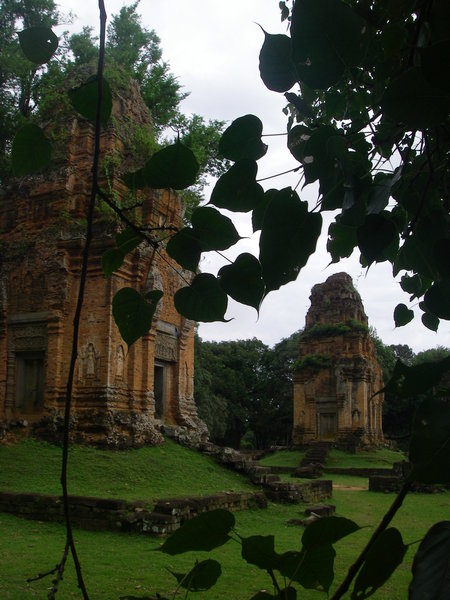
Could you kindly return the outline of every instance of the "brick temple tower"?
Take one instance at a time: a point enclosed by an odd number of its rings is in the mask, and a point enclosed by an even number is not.
[[[382,394],[372,395],[383,387],[382,373],[368,329],[368,322],[360,296],[354,287],[350,276],[344,272],[329,277],[324,283],[315,285],[310,293],[311,305],[306,317],[305,328],[299,343],[299,358],[294,376],[294,417],[293,442],[299,445],[321,440],[335,442],[342,447],[377,446],[383,441],[382,422]]]
[[[100,262],[103,251],[115,246],[115,236],[122,226],[109,209],[98,206],[81,323],[73,397],[73,437],[76,441],[100,444],[117,448],[162,442],[161,430],[175,431],[194,440],[207,438],[207,426],[198,418],[193,396],[194,352],[194,323],[178,315],[173,304],[173,295],[192,275],[185,272],[165,254],[163,245],[159,254],[143,244],[127,256],[120,270],[107,279],[103,274]],[[27,177],[15,182],[0,198],[0,421],[7,427],[18,421],[43,437],[56,438],[60,431],[71,349],[74,312],[78,291],[85,227],[85,210],[90,191],[90,175],[94,143],[92,124],[71,115],[63,118],[64,145],[52,169],[41,175]],[[111,123],[102,134],[102,185],[120,202],[126,202],[127,191],[115,172],[129,160],[132,133],[151,131],[150,116],[139,95],[137,85],[130,81],[115,91]],[[111,304],[114,294],[125,285],[144,293],[156,288],[164,292],[149,332],[128,350],[119,333],[112,316]],[[166,225],[182,227],[183,205],[175,191],[146,189],[141,195],[142,204],[126,214],[151,227]]]

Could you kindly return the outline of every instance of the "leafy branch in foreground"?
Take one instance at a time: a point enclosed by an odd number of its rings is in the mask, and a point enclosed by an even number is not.
[[[267,88],[287,95],[288,150],[300,165],[306,185],[319,183],[319,199],[312,211],[292,188],[263,190],[257,179],[257,162],[268,150],[262,140],[263,124],[254,114],[235,120],[224,133],[218,150],[233,164],[218,180],[210,198],[211,207],[200,207],[192,216],[192,225],[174,234],[167,246],[167,253],[195,275],[191,284],[177,291],[173,300],[180,313],[196,320],[224,320],[229,296],[258,310],[265,296],[296,278],[315,250],[322,226],[321,211],[338,211],[328,233],[327,247],[333,263],[359,249],[361,265],[390,261],[394,276],[401,274],[401,287],[421,306],[423,325],[437,331],[440,319],[449,319],[450,273],[449,265],[450,89],[444,74],[450,58],[450,5],[444,0],[422,0],[416,3],[390,3],[383,1],[297,0],[290,9],[282,2],[282,17],[290,21],[289,35],[266,34],[260,56],[260,73]],[[449,400],[438,396],[419,407],[410,448],[412,470],[405,486],[343,585],[347,590],[356,575],[353,597],[367,597],[387,579],[403,558],[405,546],[398,531],[387,527],[412,481],[449,483],[450,423]],[[241,539],[244,560],[269,572],[276,595],[260,592],[255,598],[296,598],[293,581],[306,588],[329,590],[333,579],[334,542],[358,527],[350,521],[320,520],[304,532],[302,550],[277,555],[272,536]],[[101,32],[99,65],[96,78],[86,82],[71,94],[72,105],[86,118],[95,121],[96,141],[92,186],[69,379],[67,386],[62,476],[67,530],[66,544],[51,597],[55,596],[70,546],[83,596],[88,599],[74,545],[67,506],[67,459],[71,387],[77,351],[77,331],[81,310],[95,199],[103,193],[97,182],[100,130],[109,118],[111,96],[102,74],[106,15],[100,0]],[[195,157],[179,140],[152,156],[141,169],[123,177],[131,191],[149,187],[182,189],[195,181],[198,168]],[[441,591],[447,586],[448,522],[432,527],[418,550],[413,569],[412,597],[418,597],[424,589]],[[261,231],[258,257],[244,253],[216,276],[196,272],[203,252],[228,250],[240,239],[230,219],[223,217],[217,209],[251,213],[253,231]],[[158,297],[144,298],[132,289],[115,298],[115,319],[129,345],[147,332]],[[30,123],[18,132],[11,149],[13,170],[19,176],[45,169],[52,156],[44,133]],[[30,60],[40,65],[56,48],[52,30],[36,27],[21,36],[21,43]],[[181,588],[207,589],[221,573],[216,561],[202,561],[188,573],[175,575]],[[110,274],[146,233],[137,223],[127,223],[133,233],[117,239],[116,255],[103,260],[106,273]],[[417,372],[400,365],[394,373],[394,384],[404,394],[416,394]],[[439,378],[430,366],[421,365],[426,390],[449,372],[448,360],[439,364]],[[397,327],[412,319],[411,309],[400,304],[393,313]],[[198,539],[201,522],[192,520],[189,531]],[[228,526],[219,539],[227,541],[232,519],[220,514]],[[173,543],[177,554],[185,543],[181,532]],[[382,573],[374,571],[393,546],[391,557],[382,564]],[[427,575],[430,561],[438,565],[431,578]],[[276,572],[289,580],[282,590]],[[150,236],[150,246],[162,244]]]

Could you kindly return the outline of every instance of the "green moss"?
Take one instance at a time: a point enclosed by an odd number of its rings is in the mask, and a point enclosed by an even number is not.
[[[355,320],[348,320],[350,321],[330,324],[328,323],[317,323],[303,333],[300,339],[307,339],[332,336],[337,335],[344,335],[349,333],[358,332],[369,334],[369,329],[365,324]]]
[[[307,368],[320,369],[325,368],[331,366],[332,360],[330,356],[324,355],[317,355],[309,354],[298,360],[294,363],[293,370],[301,370]]]

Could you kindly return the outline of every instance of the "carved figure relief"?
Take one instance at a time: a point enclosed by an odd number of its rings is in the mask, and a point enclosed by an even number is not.
[[[93,376],[95,373],[95,351],[94,347],[92,343],[89,343],[87,348],[86,355],[86,375],[89,376]]]
[[[116,378],[121,379],[123,379],[124,373],[124,361],[125,359],[124,350],[121,344],[117,347],[116,354]]]
[[[78,372],[79,378],[80,381],[84,381],[86,383],[95,379],[99,378],[100,356],[98,352],[97,352],[93,343],[90,341],[80,353],[81,363],[81,367]]]
[[[163,292],[164,290],[163,280],[157,267],[153,265],[153,267],[149,273],[144,288],[145,294],[151,291],[158,290]],[[153,319],[158,320],[163,309],[164,295],[159,301],[156,307]]]

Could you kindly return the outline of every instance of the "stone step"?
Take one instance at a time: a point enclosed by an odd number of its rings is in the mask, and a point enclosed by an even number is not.
[[[260,485],[265,485],[265,484],[278,482],[280,481],[280,477],[278,475],[269,473],[267,474],[256,474],[251,476],[250,478],[253,483]]]
[[[309,505],[305,510],[305,515],[309,515],[313,513],[322,517],[325,516],[333,516],[336,510],[336,506],[332,504],[321,503],[317,504]]]
[[[321,465],[313,464],[310,463],[304,466],[301,466],[297,468],[291,473],[291,477],[305,478],[310,479],[314,479],[318,478],[322,475],[323,469]]]

